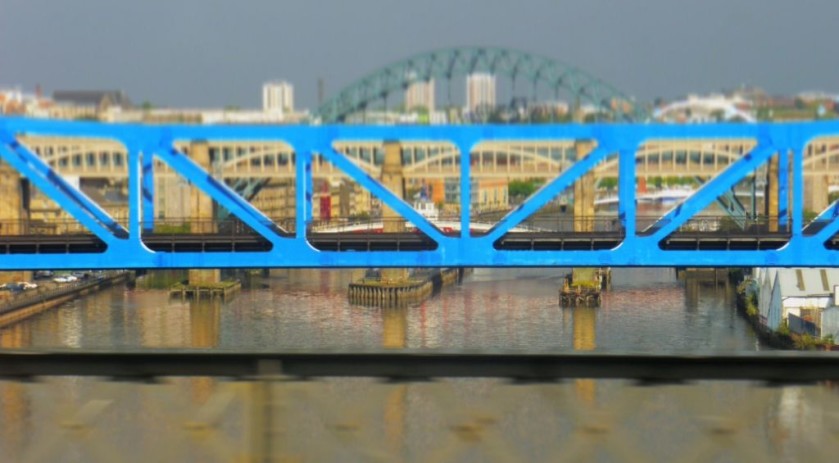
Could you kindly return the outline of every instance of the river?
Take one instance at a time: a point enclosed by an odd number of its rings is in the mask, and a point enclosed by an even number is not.
[[[414,307],[391,309],[351,306],[346,299],[347,284],[363,272],[346,270],[275,270],[268,276],[245,276],[243,291],[227,301],[192,301],[170,298],[164,287],[179,275],[170,273],[151,274],[139,279],[135,288],[116,287],[66,305],[0,331],[2,347],[131,350],[150,348],[188,348],[238,350],[368,350],[372,348],[548,352],[591,350],[614,352],[740,352],[764,349],[747,323],[734,312],[734,287],[728,282],[678,281],[672,268],[614,269],[612,286],[599,308],[561,308],[557,299],[565,269],[476,269],[459,284]],[[333,432],[327,454],[318,453],[305,461],[368,461],[364,449],[374,447],[408,461],[423,460],[431,453],[449,451],[435,444],[438,440],[454,442],[455,461],[482,461],[483,452],[508,452],[522,460],[547,461],[572,450],[555,449],[564,435],[575,449],[591,439],[593,448],[579,447],[586,457],[609,462],[611,450],[662,461],[690,451],[714,436],[702,420],[692,420],[686,410],[728,418],[759,395],[758,418],[743,416],[741,437],[754,440],[753,450],[794,460],[818,441],[814,430],[830,419],[811,398],[824,394],[824,388],[813,386],[770,388],[743,382],[703,382],[688,386],[637,387],[626,382],[580,380],[549,386],[515,386],[496,380],[449,381],[448,400],[430,389],[440,384],[385,385],[370,381],[339,380],[306,383],[304,396],[319,387],[329,391],[328,400],[301,400],[285,443],[295,448],[323,429],[354,429],[352,443]],[[57,434],[74,451],[46,461],[85,461],[96,452],[60,428],[49,429],[112,383],[62,378],[33,385],[0,382],[0,453],[16,461],[33,454],[39,443]],[[111,415],[103,415],[94,429],[128,429],[110,437],[122,447],[147,449],[160,421],[177,421],[147,393],[130,392]],[[621,424],[640,448],[628,449],[621,433],[613,433],[615,441],[598,446],[598,434],[576,435],[567,407],[584,416],[624,403],[634,404],[631,412],[611,417],[608,426]],[[224,381],[175,379],[171,384],[184,403],[197,409],[224,389]],[[188,438],[152,448],[178,448],[176,461],[227,461],[223,452],[192,441]],[[370,426],[340,424],[356,405],[373,401],[360,416],[373,417]],[[235,418],[220,426],[232,441],[241,441],[241,430]],[[317,440],[299,454],[310,455],[324,443]],[[473,437],[491,449],[467,446]],[[64,404],[68,411],[61,414],[48,401]],[[168,450],[156,458],[169,460]],[[451,424],[464,418],[470,425]],[[171,432],[186,432],[176,425]]]

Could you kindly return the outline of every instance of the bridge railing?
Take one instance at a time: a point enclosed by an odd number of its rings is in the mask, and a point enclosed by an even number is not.
[[[839,358],[827,353],[771,353],[687,355],[469,353],[414,351],[259,353],[237,353],[221,351],[53,352],[0,350],[1,392],[0,451],[10,462],[56,461],[106,463],[153,461],[255,462],[272,461],[615,461],[636,462],[659,461],[830,461],[839,451],[839,394],[836,387]]]
[[[736,221],[729,216],[719,215],[702,215],[689,218],[675,230],[673,234],[695,234],[699,233],[711,235],[718,237],[750,237],[773,236],[789,236],[792,232],[791,222],[776,216],[763,216],[752,218],[743,218]],[[639,216],[637,222],[640,236],[652,235],[656,230],[650,227],[656,224],[661,216]]]

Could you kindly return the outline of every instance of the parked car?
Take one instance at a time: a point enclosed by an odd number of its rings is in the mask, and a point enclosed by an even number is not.
[[[8,291],[14,293],[18,292],[23,291],[23,288],[17,283],[8,283],[0,285],[0,291]]]

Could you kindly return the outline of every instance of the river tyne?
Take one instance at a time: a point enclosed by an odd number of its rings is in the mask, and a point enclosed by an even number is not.
[[[725,281],[678,281],[673,268],[613,269],[613,283],[599,308],[562,308],[557,299],[565,269],[478,269],[418,306],[393,309],[353,306],[347,300],[347,284],[364,272],[345,270],[275,270],[268,276],[245,276],[242,292],[227,300],[190,301],[170,297],[164,288],[176,275],[156,272],[139,278],[135,287],[117,286],[0,330],[0,342],[4,348],[72,348],[114,350],[178,348],[248,351],[419,349],[540,352],[590,351],[646,353],[724,353],[766,350],[735,308],[734,285]],[[453,380],[425,383],[390,384],[369,380],[335,380],[291,383],[303,396],[284,395],[288,406],[272,454],[299,457],[304,461],[368,461],[375,452],[408,462],[438,458],[454,461],[481,461],[488,456],[506,455],[514,461],[550,461],[565,457],[612,461],[614,457],[664,461],[681,456],[700,461],[740,461],[745,454],[794,461],[820,444],[819,429],[836,422],[822,405],[825,398],[835,407],[836,391],[813,385],[775,388],[756,383],[704,381],[687,385],[639,385],[626,381],[578,380],[546,385],[530,385],[498,380]],[[55,378],[28,384],[0,382],[0,453],[5,461],[36,460],[39,444],[60,435],[61,449],[42,461],[94,461],[109,448],[136,449],[136,455],[161,452],[157,461],[225,461],[245,446],[235,404],[227,408],[228,417],[218,428],[227,450],[208,445],[181,423],[196,415],[230,381],[205,379],[170,379],[176,412],[161,404],[154,385],[140,385],[114,399],[113,382],[71,378]],[[115,403],[98,417],[93,428],[105,451],[69,435],[60,423],[89,401],[104,394]],[[734,424],[733,448],[721,449],[709,427]],[[614,432],[599,432],[596,421]]]

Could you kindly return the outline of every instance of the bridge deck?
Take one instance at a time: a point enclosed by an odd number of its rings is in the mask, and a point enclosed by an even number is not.
[[[614,248],[620,245],[625,235],[619,231],[578,233],[572,232],[531,232],[509,233],[497,241],[494,247],[499,250],[560,251],[601,250]],[[410,232],[398,233],[310,233],[306,238],[314,248],[323,251],[420,251],[437,249],[437,243],[423,234]],[[157,252],[250,252],[270,251],[272,247],[270,242],[257,235],[197,234],[152,234],[143,236],[143,242],[151,250]],[[680,232],[673,234],[661,241],[660,248],[667,250],[768,250],[781,248],[791,237],[790,233],[780,232],[746,233]],[[0,254],[55,254],[100,253],[107,249],[107,245],[92,234],[73,234],[69,235],[21,235],[0,237]],[[827,244],[828,249],[839,249],[839,238],[834,237]],[[455,237],[456,233],[445,234]]]

